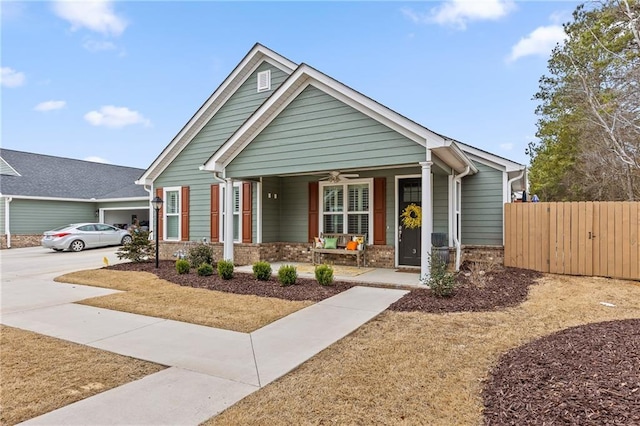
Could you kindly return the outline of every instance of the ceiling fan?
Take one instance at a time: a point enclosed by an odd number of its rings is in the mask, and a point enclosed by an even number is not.
[[[355,178],[359,177],[359,174],[342,174],[338,171],[331,171],[327,177],[320,179],[321,180],[327,180],[332,183],[336,183],[341,181],[346,180],[349,178]]]

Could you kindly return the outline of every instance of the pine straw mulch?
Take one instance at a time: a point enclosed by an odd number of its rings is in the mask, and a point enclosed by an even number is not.
[[[565,330],[530,342],[503,355],[484,386],[483,395],[485,406],[484,419],[486,424],[496,425],[535,424],[640,424],[640,349],[639,321],[621,320],[605,323],[584,325]],[[427,289],[413,289],[409,294],[390,306],[389,310],[435,313],[498,311],[521,304],[526,300],[530,288],[543,275],[536,272],[512,268],[491,268],[485,272],[466,270],[458,276],[459,285],[453,298],[437,298]],[[267,282],[257,281],[251,274],[236,273],[232,280],[226,281],[216,277],[200,277],[196,274],[178,275],[172,261],[165,261],[157,271],[152,264],[117,264],[108,268],[122,270],[137,270],[155,273],[161,278],[181,285],[237,293],[297,300],[320,301],[358,284],[337,281],[334,286],[319,286],[314,279],[299,278],[295,286],[283,287],[274,279]]]

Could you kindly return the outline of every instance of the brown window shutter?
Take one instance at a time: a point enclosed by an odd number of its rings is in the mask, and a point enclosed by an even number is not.
[[[375,245],[386,245],[386,178],[382,177],[374,178],[374,198],[373,202],[374,206],[374,211],[373,224],[374,228],[373,243]]]
[[[211,187],[211,200],[210,205],[211,209],[210,229],[211,237],[211,242],[220,242],[219,233],[219,223],[220,214],[219,210],[220,200],[219,196],[220,192],[220,185],[214,183]]]
[[[252,182],[243,182],[242,187],[242,243],[252,243]]]
[[[154,225],[158,228],[153,231],[157,232],[158,237],[158,241],[163,239],[163,210],[162,206],[158,213],[158,223]],[[156,196],[162,199],[163,195],[163,188],[156,188]],[[155,215],[155,211],[154,209],[154,213]]]
[[[181,241],[189,241],[190,236],[189,233],[189,225],[190,221],[189,214],[190,209],[189,202],[190,188],[187,186],[183,186],[181,189]]]
[[[309,194],[308,207],[309,205],[308,214],[308,241],[313,242],[315,237],[319,236],[319,182],[309,182]]]

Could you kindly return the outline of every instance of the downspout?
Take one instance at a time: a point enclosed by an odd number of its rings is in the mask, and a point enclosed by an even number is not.
[[[461,207],[458,203],[458,182],[461,189],[461,179],[469,174],[471,170],[467,164],[465,171],[453,177],[454,183],[453,187],[454,215],[455,215],[453,223],[454,226],[453,235],[454,246],[456,250],[455,269],[457,271],[459,271],[461,262],[461,242],[458,238],[459,228],[460,230],[461,212]],[[459,210],[459,214],[457,213]]]
[[[526,168],[524,168],[519,175],[515,177],[508,180],[507,185],[507,189],[509,196],[509,201],[510,203],[512,199],[511,198],[512,191],[511,190],[513,182],[514,182],[522,178],[523,177],[526,170]]]
[[[506,190],[508,194],[508,200],[505,200],[505,204],[507,202],[511,202],[513,201],[512,196],[512,184],[523,177],[526,171],[526,167],[524,167],[518,176],[512,178],[507,181],[507,186]],[[503,224],[503,247],[504,245],[505,235],[505,231],[504,222]],[[504,219],[504,202],[503,204],[503,221]]]
[[[7,197],[5,203],[5,226],[6,242],[7,248],[11,248],[11,242],[10,221],[10,204],[12,200],[12,197]]]

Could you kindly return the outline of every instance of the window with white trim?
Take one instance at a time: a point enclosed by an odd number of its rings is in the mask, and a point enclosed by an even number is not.
[[[241,214],[242,210],[242,182],[234,182],[233,187],[233,238],[234,242],[239,243],[241,242],[242,228]],[[225,225],[226,207],[225,186],[220,184],[220,204],[221,208],[220,221],[220,241],[224,243],[226,229]]]
[[[257,74],[257,92],[261,92],[270,90],[271,88],[271,79],[270,70],[265,70],[267,71],[262,71]]]
[[[342,183],[320,183],[321,206],[322,210],[320,228],[323,233],[337,233],[372,234],[372,179],[354,180]]]
[[[180,222],[181,224],[180,209],[180,187],[176,187],[174,188],[164,188],[164,203],[163,207],[164,217],[164,231],[163,235],[165,240],[180,240]]]

